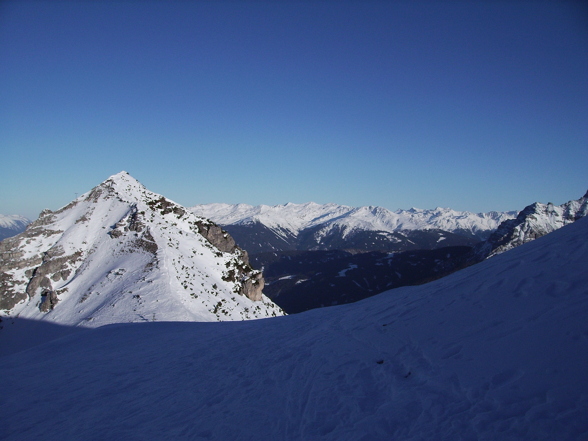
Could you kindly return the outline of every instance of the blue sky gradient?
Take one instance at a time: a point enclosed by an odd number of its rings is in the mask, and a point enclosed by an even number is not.
[[[588,187],[588,10],[584,2],[440,2],[366,1],[214,2],[164,1],[60,2],[0,2],[0,213],[36,217],[42,208],[56,209],[123,169],[151,189],[184,205],[215,202],[277,205],[288,202],[333,202],[352,206],[377,205],[391,209],[448,207],[467,211],[515,210],[535,201],[559,203],[582,196]]]

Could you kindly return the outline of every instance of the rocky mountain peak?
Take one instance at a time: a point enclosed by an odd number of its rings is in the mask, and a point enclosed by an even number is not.
[[[493,256],[538,238],[588,215],[588,191],[582,198],[570,201],[561,205],[550,203],[545,204],[537,202],[529,205],[519,212],[516,218],[504,221],[486,241],[476,246],[474,252],[478,261]]]
[[[230,235],[213,222],[194,214],[180,205],[148,190],[125,171],[112,176],[66,206],[54,212],[47,210],[21,234],[0,243],[0,308],[5,314],[40,319],[50,319],[61,323],[92,326],[123,321],[139,321],[151,319],[201,321],[258,318],[282,314],[279,308],[263,295],[264,280],[260,272],[251,268],[246,251],[239,249]]]

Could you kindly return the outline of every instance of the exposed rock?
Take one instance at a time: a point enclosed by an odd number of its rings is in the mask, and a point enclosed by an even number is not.
[[[81,250],[68,256],[62,256],[63,250],[57,250],[50,250],[44,255],[42,264],[33,269],[31,277],[26,289],[27,295],[31,298],[35,295],[38,289],[42,288],[46,290],[53,290],[51,279],[56,282],[60,280],[66,280],[71,273],[71,269],[79,260],[82,255]]]
[[[198,232],[203,236],[214,246],[223,252],[232,253],[238,249],[234,239],[224,230],[216,224],[207,220],[197,222]]]
[[[22,290],[17,287],[18,283],[11,274],[1,271],[0,272],[0,310],[10,310],[18,303],[27,299],[27,294]]]
[[[182,207],[176,204],[162,196],[159,199],[148,202],[147,203],[152,209],[160,211],[161,214],[164,215],[171,213],[175,214],[180,218],[186,214],[186,210]]]
[[[55,291],[47,290],[42,293],[42,300],[39,308],[41,312],[48,312],[53,309],[57,304],[59,300]]]
[[[473,253],[473,259],[478,261],[501,253],[536,239],[588,215],[588,191],[583,197],[577,200],[573,200],[558,206],[551,204],[534,203],[524,208],[515,219],[504,221],[488,239],[475,247]]]
[[[261,272],[256,272],[242,282],[242,294],[254,301],[262,301],[262,292],[265,284],[264,279]]]

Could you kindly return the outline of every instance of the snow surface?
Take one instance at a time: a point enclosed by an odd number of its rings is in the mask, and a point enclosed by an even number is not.
[[[292,316],[241,322],[205,323],[138,323],[113,325],[84,330],[0,359],[0,439],[7,440],[280,440],[587,440],[588,434],[588,296],[586,264],[588,260],[588,220],[581,219],[546,236],[427,285],[392,290],[357,303],[314,310]]]
[[[457,211],[446,208],[438,208],[430,210],[417,209],[390,211],[381,207],[366,206],[357,208],[334,204],[319,204],[311,202],[303,204],[290,204],[271,206],[264,205],[254,206],[243,204],[234,205],[218,203],[197,205],[190,208],[195,214],[208,218],[221,225],[245,224],[259,222],[279,233],[281,229],[295,235],[305,229],[320,226],[326,229],[323,234],[330,228],[341,228],[346,231],[361,230],[395,232],[400,230],[439,229],[452,232],[459,231],[468,231],[472,234],[493,231],[502,221],[516,217],[517,212],[502,212],[476,213]]]

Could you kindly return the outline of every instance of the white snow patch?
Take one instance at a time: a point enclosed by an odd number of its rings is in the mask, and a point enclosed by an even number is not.
[[[347,272],[353,269],[355,269],[359,267],[355,264],[349,264],[349,265],[346,269],[339,271],[337,278],[338,277],[345,277]]]

